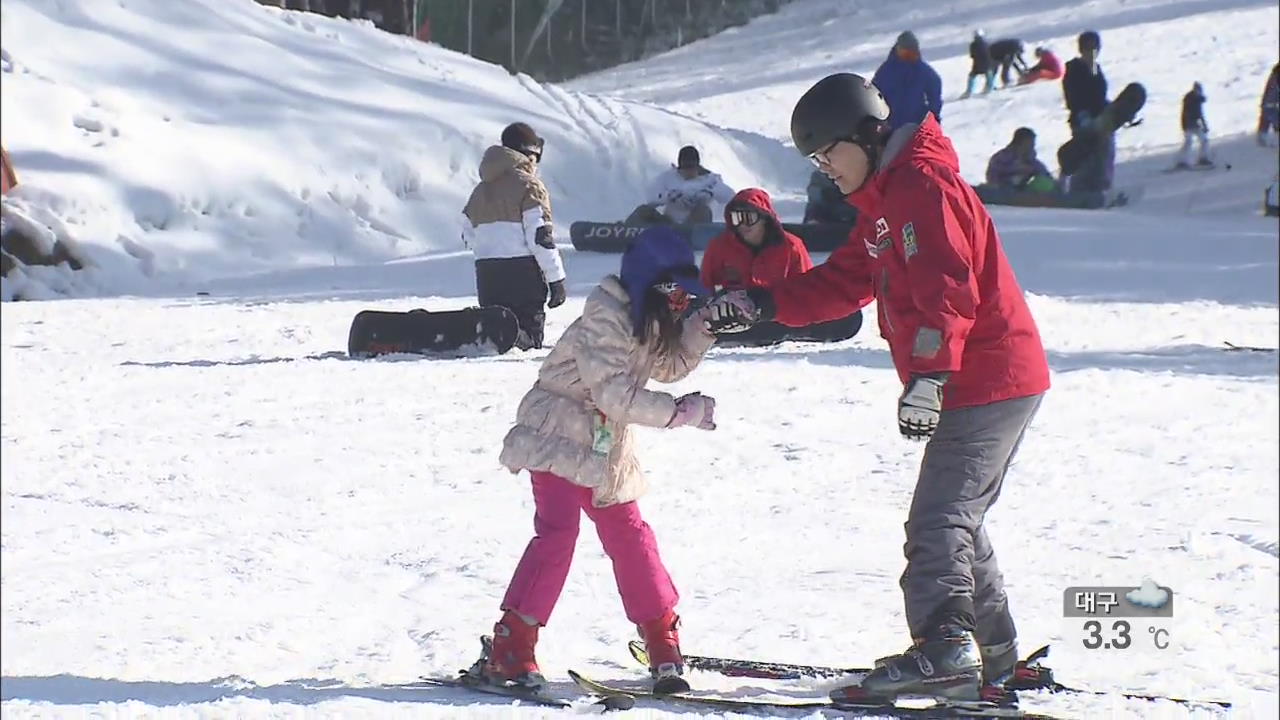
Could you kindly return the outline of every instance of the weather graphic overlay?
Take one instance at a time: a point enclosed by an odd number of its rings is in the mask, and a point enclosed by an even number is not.
[[[1173,644],[1174,592],[1149,578],[1137,586],[1108,586],[1070,587],[1064,591],[1063,602],[1064,616],[1067,620],[1069,646],[1090,653],[1168,653]]]

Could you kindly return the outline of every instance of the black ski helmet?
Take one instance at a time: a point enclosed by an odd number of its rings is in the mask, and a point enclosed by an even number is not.
[[[823,78],[811,87],[796,103],[791,120],[791,132],[795,146],[802,155],[809,156],[838,140],[848,140],[860,145],[873,157],[890,113],[889,107],[880,91],[866,78],[852,73],[836,73]]]

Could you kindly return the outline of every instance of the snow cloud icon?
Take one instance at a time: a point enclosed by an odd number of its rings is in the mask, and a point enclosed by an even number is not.
[[[1144,580],[1140,587],[1127,593],[1125,597],[1131,604],[1155,609],[1163,607],[1169,600],[1170,593],[1157,585],[1154,581],[1148,578]]]

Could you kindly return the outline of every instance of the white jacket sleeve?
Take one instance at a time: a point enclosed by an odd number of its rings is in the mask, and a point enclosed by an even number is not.
[[[523,234],[525,242],[540,268],[547,283],[556,282],[565,279],[566,275],[558,248],[554,247],[547,248],[537,242],[537,236],[540,228],[545,227],[549,238],[552,230],[552,225],[550,221],[545,215],[541,206],[534,206],[525,211],[522,215]]]
[[[664,172],[657,176],[651,185],[647,204],[656,205],[664,205],[669,202],[672,188],[672,172]]]

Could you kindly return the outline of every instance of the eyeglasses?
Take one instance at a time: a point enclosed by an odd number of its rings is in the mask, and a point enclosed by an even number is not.
[[[827,165],[831,165],[829,154],[840,142],[852,142],[852,138],[843,137],[836,139],[822,149],[813,153],[808,156],[815,166]]]
[[[753,226],[761,221],[761,215],[758,211],[752,210],[733,210],[729,212],[730,223],[734,226]]]

